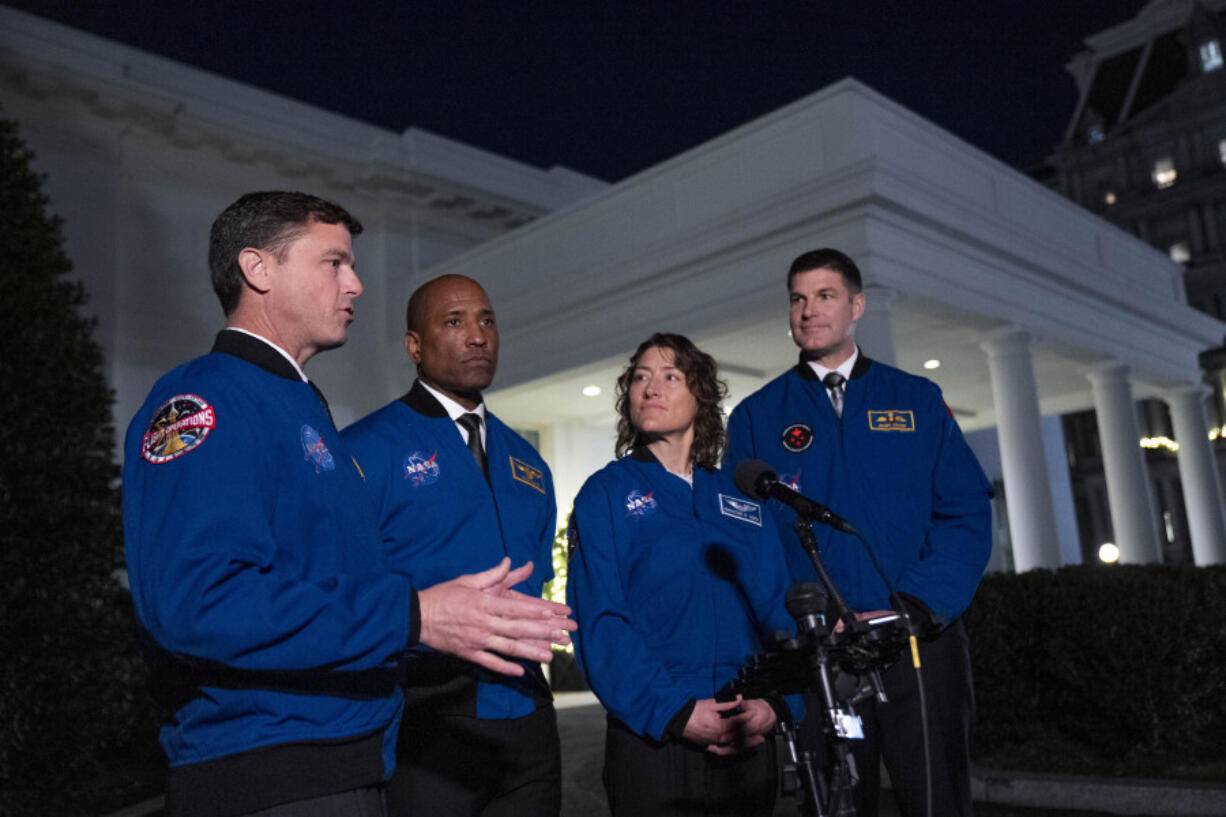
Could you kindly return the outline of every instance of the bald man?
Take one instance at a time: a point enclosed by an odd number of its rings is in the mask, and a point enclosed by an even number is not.
[[[483,288],[470,278],[449,274],[428,282],[414,292],[408,302],[405,347],[418,372],[409,393],[346,429],[342,435],[366,473],[366,483],[373,491],[391,568],[408,575],[416,586],[431,586],[509,555],[515,566],[531,561],[535,571],[514,589],[535,597],[552,575],[551,551],[556,520],[556,505],[549,469],[533,447],[486,410],[481,393],[492,383],[498,361],[499,335],[494,311]],[[423,650],[407,665],[406,711],[398,739],[398,766],[388,792],[390,815],[557,815],[560,810],[560,751],[551,693],[538,663],[521,662],[526,672],[520,677],[499,676],[475,664]]]

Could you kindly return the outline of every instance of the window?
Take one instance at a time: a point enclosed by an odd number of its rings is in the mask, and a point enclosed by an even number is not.
[[[1220,44],[1216,38],[1202,43],[1199,47],[1199,52],[1202,70],[1206,73],[1223,67],[1223,57]]]
[[[1221,139],[1218,143],[1219,157],[1221,164],[1226,168],[1226,139]]]
[[[1169,247],[1169,255],[1172,260],[1178,263],[1187,263],[1190,259],[1190,249],[1187,241],[1179,241]]]
[[[1177,172],[1172,158],[1168,156],[1156,160],[1153,166],[1152,177],[1155,184],[1160,190],[1171,186],[1175,183],[1177,176]]]

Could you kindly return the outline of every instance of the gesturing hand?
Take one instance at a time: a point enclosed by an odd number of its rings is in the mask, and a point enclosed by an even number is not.
[[[577,624],[569,618],[571,609],[564,605],[526,595],[510,588],[528,577],[533,569],[530,562],[512,571],[509,558],[505,558],[497,566],[481,573],[464,575],[420,591],[418,595],[421,617],[419,641],[439,651],[449,653],[499,673],[516,676],[524,674],[522,666],[505,658],[515,658],[546,662],[552,658],[551,644],[565,645],[570,642],[568,631],[576,630]]]

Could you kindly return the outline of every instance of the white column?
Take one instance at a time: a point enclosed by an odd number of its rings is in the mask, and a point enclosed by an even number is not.
[[[1178,463],[1195,565],[1226,563],[1226,522],[1223,515],[1222,490],[1211,443],[1208,436],[1204,402],[1208,389],[1198,384],[1166,391],[1164,398],[1169,406],[1178,446]]]
[[[898,291],[870,284],[864,288],[866,303],[865,313],[856,324],[855,339],[865,355],[870,358],[892,366],[897,366],[897,354],[893,328],[893,313]]]
[[[1013,327],[1006,327],[989,334],[981,344],[988,357],[1001,457],[1015,567],[1018,572],[1040,567],[1055,568],[1061,564],[1058,536],[1044,450],[1037,386],[1034,374],[1031,350],[1032,338],[1026,331]]]
[[[1087,376],[1092,386],[1115,544],[1120,549],[1120,562],[1137,563],[1161,562],[1153,502],[1143,453],[1140,447],[1140,433],[1127,365],[1120,363],[1107,363],[1088,372]]]

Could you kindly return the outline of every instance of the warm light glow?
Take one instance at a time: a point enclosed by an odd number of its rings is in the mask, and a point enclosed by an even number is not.
[[[583,387],[582,392],[583,395],[589,397],[594,397],[598,396],[603,392],[600,386],[592,384]]]
[[[1172,157],[1164,157],[1155,161],[1153,166],[1152,175],[1153,180],[1156,186],[1160,189],[1168,188],[1176,182],[1177,174]]]
[[[1102,562],[1110,564],[1118,561],[1120,554],[1118,547],[1112,543],[1108,542],[1102,544],[1099,549],[1099,557]]]
[[[1140,440],[1141,447],[1148,449],[1154,449],[1163,448],[1171,452],[1177,452],[1179,449],[1179,444],[1168,437],[1162,436],[1146,437]]]
[[[941,361],[937,359],[928,359],[923,364],[923,368],[929,370],[938,369],[941,365]]]
[[[1116,194],[1112,191],[1107,191],[1104,196],[1105,204],[1109,206],[1113,205],[1117,202],[1117,198]]]
[[[1222,428],[1218,427],[1209,428],[1208,437],[1210,441],[1214,441],[1218,439],[1221,435]]]

